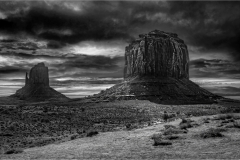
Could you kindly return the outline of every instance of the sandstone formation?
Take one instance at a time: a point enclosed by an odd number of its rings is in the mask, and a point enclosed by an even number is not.
[[[155,30],[145,34],[141,34],[139,37],[126,47],[125,54],[124,81],[96,95],[96,97],[104,100],[115,99],[144,99],[162,103],[186,104],[193,103],[212,103],[221,97],[215,95],[200,87],[191,81],[189,79],[189,56],[187,47],[183,40],[179,39],[177,34]]]
[[[67,100],[68,98],[62,94],[58,92],[49,86],[49,82],[48,67],[45,66],[44,63],[40,63],[31,68],[30,73],[28,78],[28,73],[26,73],[25,82],[25,86],[15,92],[17,93],[11,96],[19,98],[23,100],[37,101],[52,100]]]
[[[183,78],[189,78],[189,59],[187,47],[184,43],[184,41],[178,38],[177,34],[163,32],[163,31],[154,30],[144,35],[139,35],[140,38],[134,41],[128,46],[126,47],[125,58],[124,78],[133,77],[137,75],[144,76],[166,77]]]

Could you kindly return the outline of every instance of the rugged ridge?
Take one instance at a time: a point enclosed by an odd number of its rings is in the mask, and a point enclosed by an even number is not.
[[[37,101],[54,100],[67,100],[68,98],[62,94],[58,92],[49,86],[49,80],[48,67],[46,67],[44,63],[40,63],[31,68],[30,73],[28,78],[28,73],[26,73],[25,80],[25,86],[18,90],[16,92],[12,97],[16,97],[23,100]]]
[[[153,102],[168,104],[187,104],[214,103],[223,97],[215,95],[204,89],[199,87],[198,85],[189,80],[189,56],[187,47],[183,40],[179,39],[177,34],[173,33],[169,33],[157,30],[153,30],[147,34],[139,34],[139,38],[135,40],[126,47],[125,54],[124,81],[96,95],[95,98],[102,100],[120,100],[137,99],[155,101]]]

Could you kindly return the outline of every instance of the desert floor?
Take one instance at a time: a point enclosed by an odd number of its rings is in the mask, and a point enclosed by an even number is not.
[[[224,125],[220,125],[227,119],[216,119],[217,116],[202,116],[200,117],[192,117],[191,119],[198,125],[194,127],[189,128],[187,133],[178,134],[179,138],[171,141],[173,145],[163,146],[153,146],[153,141],[151,138],[154,134],[159,133],[164,129],[164,125],[172,125],[177,127],[182,120],[178,119],[172,122],[162,124],[158,124],[151,126],[128,131],[105,132],[92,137],[85,137],[58,144],[52,144],[41,147],[37,147],[26,149],[21,154],[3,155],[2,159],[155,159],[170,158],[177,159],[181,158],[185,159],[187,158],[192,159],[213,158],[240,159],[240,154],[239,150],[240,146],[240,128],[231,127],[230,121]],[[208,129],[209,128],[226,128],[222,133],[223,137],[217,137],[203,138],[199,136],[199,133]]]
[[[18,106],[10,106],[2,105],[1,123],[5,130],[1,130],[0,138],[2,149],[0,156],[1,159],[163,159],[167,158],[176,159],[194,159],[211,158],[240,159],[240,123],[239,104],[228,103],[205,105],[163,105],[152,103],[148,101],[122,101],[120,102],[115,102],[91,104],[82,106],[79,104],[60,104],[41,104],[21,105],[20,110]],[[56,124],[59,119],[64,123],[71,122],[72,129],[67,125],[63,125],[60,131]],[[97,135],[88,136],[89,130],[99,131]],[[14,126],[24,125],[11,133]],[[84,131],[75,129],[80,126],[85,126]],[[73,119],[69,122],[70,115]],[[30,129],[26,133],[24,129]],[[30,137],[31,129],[33,133]],[[87,129],[86,126],[92,126]],[[40,129],[35,131],[33,129]]]

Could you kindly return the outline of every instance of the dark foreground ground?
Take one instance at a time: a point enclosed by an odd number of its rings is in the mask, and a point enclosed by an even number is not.
[[[130,143],[129,149],[136,153],[132,157],[128,154],[123,154],[129,156],[124,158],[134,158],[148,159],[150,155],[158,157],[162,156],[168,158],[193,158],[193,155],[183,154],[179,157],[180,151],[177,151],[181,145],[185,146],[185,150],[190,149],[195,146],[205,148],[216,146],[228,146],[228,154],[224,153],[223,159],[229,157],[236,158],[240,158],[238,152],[235,152],[236,147],[239,148],[240,144],[240,131],[237,125],[239,122],[238,118],[231,116],[217,120],[213,118],[206,120],[197,121],[198,126],[192,125],[191,129],[182,128],[190,132],[182,134],[183,137],[177,140],[172,145],[162,146],[153,146],[155,140],[151,139],[152,134],[159,133],[164,124],[157,123],[171,120],[177,127],[180,120],[175,120],[181,118],[186,118],[199,116],[214,115],[230,113],[240,113],[240,104],[231,102],[221,102],[217,104],[191,105],[165,105],[157,104],[147,101],[133,100],[125,101],[121,101],[90,103],[75,102],[57,103],[30,103],[26,104],[21,102],[11,105],[3,102],[0,106],[0,128],[0,152],[3,158],[21,158],[26,159],[27,157],[36,158],[93,158],[114,158],[113,153],[119,150],[119,154],[116,153],[115,158],[122,158],[120,153],[128,152],[120,149],[125,145],[128,145],[128,139],[134,143],[137,142],[137,147]],[[217,128],[227,128],[223,133],[223,139],[215,138],[200,138],[196,135],[210,127]],[[219,158],[220,151],[214,150],[210,151],[206,149],[206,154],[202,155],[204,157],[215,158]],[[72,147],[78,150],[77,148],[87,151],[82,155],[78,152],[75,154],[70,151]],[[150,132],[146,131],[157,124],[161,126]],[[175,151],[177,156],[168,156]],[[98,147],[106,148],[106,153]],[[48,148],[53,147],[53,154]],[[139,131],[137,135],[137,140],[134,133]],[[60,147],[57,151],[53,146]],[[200,142],[204,146],[197,146]],[[54,152],[59,152],[55,157]],[[122,135],[122,140],[118,137]],[[162,152],[157,151],[157,147]],[[114,141],[110,142],[111,137]],[[113,147],[109,147],[112,143]],[[171,147],[172,151],[168,151]],[[108,139],[109,136],[109,141],[103,139]],[[46,144],[53,144],[49,146]],[[81,148],[85,146],[85,149]]]

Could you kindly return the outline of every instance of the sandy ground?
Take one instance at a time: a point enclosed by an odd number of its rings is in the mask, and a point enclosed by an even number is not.
[[[200,131],[217,125],[219,123],[213,120],[209,123],[204,123],[198,127],[189,129],[189,133],[181,135],[181,139],[173,141],[173,145],[167,146],[153,146],[153,141],[151,138],[152,134],[159,133],[161,129],[163,129],[165,124],[178,125],[181,121],[179,118],[178,120],[171,122],[128,131],[120,131],[100,133],[96,136],[82,138],[58,144],[53,144],[45,146],[26,149],[22,154],[2,155],[2,159],[162,159],[166,158],[179,159],[187,159],[185,158],[193,159],[212,158],[239,159],[240,155],[239,151],[240,145],[240,129],[236,129],[224,132],[225,137],[217,138],[203,139],[196,136]],[[200,122],[205,117],[193,117],[193,121]]]

